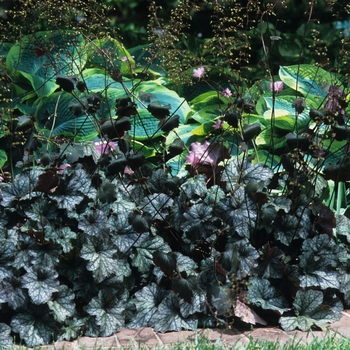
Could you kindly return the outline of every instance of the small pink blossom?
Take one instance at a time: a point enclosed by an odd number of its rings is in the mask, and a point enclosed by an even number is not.
[[[195,168],[198,164],[209,165],[213,167],[217,165],[219,158],[222,157],[222,147],[217,143],[211,144],[207,141],[201,142],[195,142],[191,144],[191,150],[189,154],[186,158],[186,162],[190,163]]]
[[[102,141],[104,142],[100,141],[102,142],[95,142],[96,151],[101,154],[109,154],[111,151],[116,149],[115,143],[114,142],[110,142]]]
[[[124,62],[129,61],[129,57],[125,56],[119,59],[121,60],[119,61]],[[134,58],[134,56],[130,56],[133,58]]]
[[[273,83],[271,81],[270,85],[270,89],[271,91],[275,91],[277,93],[281,92],[283,89],[284,85],[282,81],[277,81]]]
[[[213,128],[216,129],[221,129],[223,124],[223,120],[221,119],[217,119],[216,123],[213,125]]]
[[[200,79],[204,77],[205,73],[205,68],[202,66],[196,69],[193,69],[193,77],[196,78]]]
[[[124,169],[124,174],[126,174],[130,175],[134,174],[134,171],[127,165]]]
[[[57,174],[63,174],[64,169],[68,167],[71,167],[71,165],[67,163],[60,165],[59,170],[57,170]]]
[[[228,88],[224,89],[221,93],[221,97],[222,96],[229,98],[231,95],[232,97],[232,93],[230,89]]]

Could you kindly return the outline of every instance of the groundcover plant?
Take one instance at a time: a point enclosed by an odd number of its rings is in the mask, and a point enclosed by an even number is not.
[[[241,38],[249,38],[237,18],[224,27],[221,20],[232,11],[245,10],[235,2],[213,3],[213,33],[217,51],[202,47],[203,58],[181,48],[186,42],[174,40],[186,30],[188,2],[180,2],[173,12],[168,26],[150,29],[153,40],[148,48],[137,47],[127,50],[116,37],[95,28],[83,16],[98,20],[106,18],[91,5],[78,2],[75,8],[63,1],[33,9],[38,25],[14,40],[2,42],[2,90],[0,144],[1,181],[0,186],[0,345],[11,346],[15,340],[32,347],[62,339],[70,340],[82,336],[108,336],[125,327],[151,327],[161,332],[202,327],[225,327],[239,319],[248,324],[280,324],[284,330],[300,329],[305,331],[339,319],[343,308],[350,305],[349,224],[347,208],[347,183],[350,179],[348,112],[349,87],[345,76],[309,63],[281,65],[275,75],[268,68],[264,77],[250,82],[238,68],[240,62],[228,54],[248,50],[248,46],[234,37],[239,29]],[[252,4],[243,20],[264,7],[263,17],[274,12],[274,6]],[[24,11],[31,2],[25,1],[19,10],[12,13],[14,20]],[[151,2],[152,23],[157,23],[155,3]],[[278,45],[279,35],[273,35],[270,47]],[[262,39],[268,34],[261,19]],[[58,10],[66,15],[57,19]],[[45,29],[38,24],[46,19]],[[212,63],[219,58],[221,67]]]

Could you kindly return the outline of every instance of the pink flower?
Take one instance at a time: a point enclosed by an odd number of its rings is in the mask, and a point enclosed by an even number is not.
[[[57,170],[57,174],[63,174],[64,169],[68,167],[71,167],[71,165],[67,163],[60,165],[59,170]]]
[[[195,168],[198,164],[209,165],[213,167],[217,165],[219,158],[223,155],[222,145],[217,143],[211,144],[207,141],[201,142],[195,142],[191,144],[191,150],[189,154],[186,158],[186,162],[190,163]]]
[[[271,81],[270,85],[270,89],[271,91],[275,91],[277,93],[281,92],[283,89],[284,85],[282,81],[277,81],[273,83]]]
[[[205,68],[202,66],[196,69],[193,69],[193,77],[196,78],[200,79],[204,77],[205,73]]]
[[[232,93],[230,89],[228,88],[224,89],[221,93],[221,97],[222,96],[229,98],[231,95],[232,97]]]
[[[213,125],[213,128],[216,129],[221,129],[223,124],[223,120],[221,119],[217,119],[216,123]]]
[[[101,154],[109,154],[111,151],[116,149],[116,147],[114,142],[108,142],[108,143],[105,141],[101,142],[95,142],[96,151]]]
[[[119,59],[121,60],[119,61],[124,62],[129,61],[129,58],[126,56],[123,57]],[[134,56],[130,56],[133,58],[134,58]]]

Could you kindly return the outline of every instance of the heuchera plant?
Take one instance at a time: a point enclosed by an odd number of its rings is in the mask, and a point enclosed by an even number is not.
[[[304,65],[279,67],[279,80],[263,82],[265,87],[254,105],[248,91],[245,96],[238,95],[232,86],[206,91],[187,101],[165,86],[166,79],[158,73],[147,80],[133,78],[134,57],[116,39],[107,38],[86,43],[83,36],[72,31],[49,31],[26,36],[21,43],[6,46],[6,67],[15,85],[12,112],[19,115],[14,124],[13,115],[4,115],[1,135],[0,164],[5,170],[0,178],[0,343],[10,347],[15,337],[31,347],[62,339],[70,340],[85,335],[93,337],[110,335],[124,327],[151,327],[161,332],[202,327],[227,326],[238,318],[249,324],[279,323],[285,330],[321,327],[340,318],[341,310],[350,304],[349,244],[349,222],[341,196],[328,195],[326,191],[349,180],[348,142],[350,135],[347,125],[348,89],[336,77],[320,68]],[[191,70],[194,84],[204,84],[211,67],[201,65]],[[117,53],[117,65],[108,61],[107,67],[101,67],[100,57],[113,50]],[[32,50],[50,43],[51,53]],[[17,154],[12,153],[14,145],[19,145]],[[54,70],[64,66],[58,76]]]

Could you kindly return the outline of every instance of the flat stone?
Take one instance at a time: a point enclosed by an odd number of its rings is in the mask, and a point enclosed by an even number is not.
[[[349,310],[342,312],[342,316],[340,320],[335,322],[331,324],[329,328],[340,335],[344,337],[349,338],[350,336],[350,314]]]
[[[110,347],[118,348],[121,346],[120,345],[116,336],[117,335],[113,335],[109,337],[101,337],[97,338],[87,337],[82,337],[77,340],[76,343],[79,347],[84,347],[84,349],[94,349],[99,348],[100,350],[107,349],[112,348]]]
[[[158,336],[163,344],[169,345],[173,344],[187,342],[185,341],[192,342],[195,338],[195,332],[193,331],[182,331],[180,332],[170,332],[162,333],[156,332],[157,336]]]
[[[292,339],[292,337],[288,334],[282,330],[278,328],[256,328],[251,331],[243,333],[247,336],[250,337],[255,341],[258,342],[262,341],[279,342],[280,344],[284,344]]]

